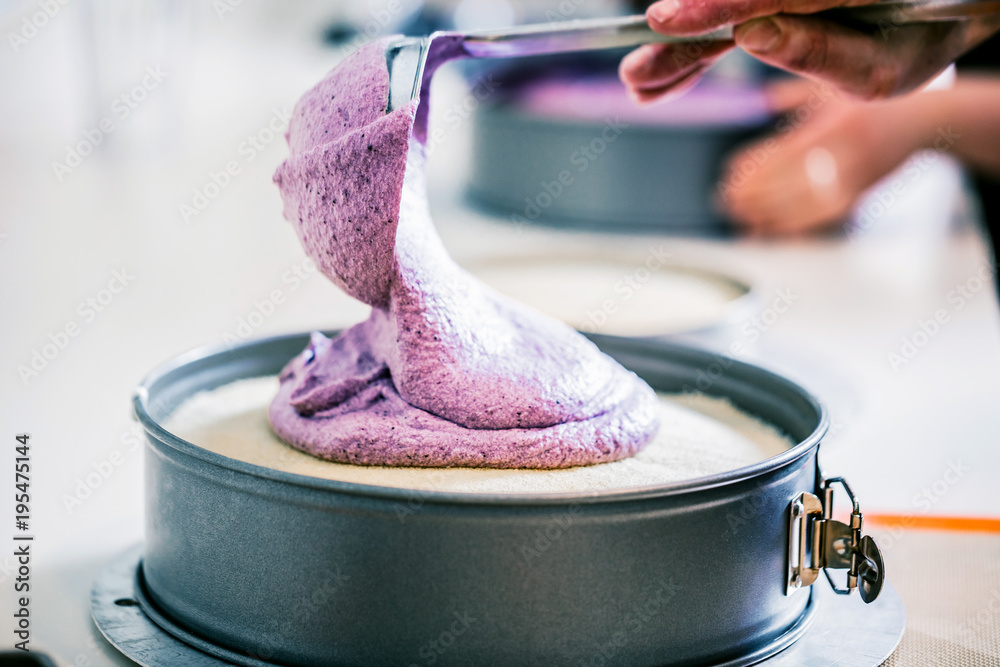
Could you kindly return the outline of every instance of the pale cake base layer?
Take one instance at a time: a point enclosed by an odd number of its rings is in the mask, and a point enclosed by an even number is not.
[[[234,459],[277,470],[338,481],[428,491],[507,494],[561,493],[616,490],[691,479],[732,470],[773,457],[794,444],[774,427],[739,410],[726,400],[695,394],[661,396],[661,426],[657,437],[633,458],[598,465],[557,470],[447,468],[443,469],[356,466],[324,461],[286,445],[273,434],[267,420],[267,407],[279,386],[275,377],[245,379],[193,396],[182,404],[164,424],[168,431],[200,447]]]
[[[656,270],[647,270],[647,256],[628,260],[557,257],[536,258],[525,257],[486,260],[468,265],[469,272],[499,292],[583,331],[628,336],[654,336],[691,331],[722,324],[736,301],[747,294],[747,288],[733,279],[716,273],[673,266],[654,266]]]

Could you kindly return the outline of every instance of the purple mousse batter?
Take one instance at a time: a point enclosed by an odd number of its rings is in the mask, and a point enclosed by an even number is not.
[[[349,294],[372,306],[371,317],[331,340],[314,332],[310,346],[282,370],[279,392],[268,410],[272,429],[286,442],[318,457],[352,464],[437,467],[558,468],[612,461],[634,455],[653,437],[659,425],[657,398],[651,388],[569,327],[498,294],[466,273],[448,256],[432,224],[426,199],[422,144],[412,136],[417,102],[387,115],[385,111],[389,83],[383,41],[366,46],[339,65],[297,103],[287,135],[291,154],[274,175],[284,200],[284,215],[294,226],[305,249],[323,273]]]

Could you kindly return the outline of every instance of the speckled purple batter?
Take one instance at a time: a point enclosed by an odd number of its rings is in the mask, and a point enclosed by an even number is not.
[[[384,56],[385,42],[376,42],[354,53],[300,100],[291,118],[288,139],[291,155],[274,174],[285,204],[284,215],[294,226],[305,249],[323,273],[351,295],[373,306],[370,318],[331,340],[317,333],[308,348],[282,371],[279,392],[268,411],[272,427],[283,440],[318,457],[353,464],[438,467],[557,468],[612,461],[636,454],[658,429],[657,399],[651,388],[570,328],[494,292],[458,267],[446,253],[429,216],[424,183],[422,145],[412,135],[416,103],[387,115],[388,75]]]

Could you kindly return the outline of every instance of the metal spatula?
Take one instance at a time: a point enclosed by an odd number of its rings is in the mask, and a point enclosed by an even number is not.
[[[636,46],[648,43],[680,43],[692,41],[725,40],[733,38],[731,25],[698,37],[672,37],[653,32],[643,15],[591,20],[577,20],[521,26],[513,28],[463,33],[453,32],[437,32],[425,37],[399,39],[388,46],[386,56],[390,77],[390,87],[387,113],[401,108],[417,97],[438,67],[448,61],[469,58],[506,58]],[[904,2],[882,2],[870,5],[831,10],[829,14],[874,25],[884,22],[894,25],[909,23],[962,19],[1000,13],[1000,0],[925,0]],[[424,124],[418,110],[418,126]]]

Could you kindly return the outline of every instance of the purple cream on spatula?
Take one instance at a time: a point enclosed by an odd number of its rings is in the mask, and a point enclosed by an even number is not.
[[[331,340],[315,333],[309,347],[285,367],[268,417],[275,432],[289,444],[324,459],[353,464],[434,467],[558,468],[612,461],[636,454],[658,429],[657,397],[651,388],[569,327],[497,294],[458,267],[445,251],[430,219],[424,182],[423,145],[412,134],[419,99],[387,114],[388,78],[384,40],[365,46],[338,66],[298,102],[290,122],[288,141],[291,154],[274,175],[284,200],[284,215],[294,226],[306,252],[326,276],[352,296],[372,306],[371,317]]]

